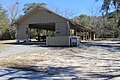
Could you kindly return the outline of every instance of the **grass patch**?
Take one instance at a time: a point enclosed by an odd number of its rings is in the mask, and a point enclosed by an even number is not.
[[[37,65],[38,63],[46,60],[46,57],[44,55],[37,53],[39,54],[31,54],[17,55],[4,58],[1,58],[0,61],[0,66],[9,68],[13,68],[27,70],[28,70],[32,71],[30,70],[34,71],[38,71],[38,72],[40,71],[30,68],[32,66],[36,66],[34,65],[39,66],[41,65]]]
[[[1,58],[0,61],[0,66],[8,68],[19,69],[26,71],[30,71],[43,73],[51,75],[60,74],[56,71],[60,69],[61,71],[62,68],[61,67],[55,68],[57,67],[44,66],[39,64],[39,62],[43,62],[44,63],[43,61],[49,60],[49,56],[38,53],[36,54],[28,54],[20,55],[19,57],[19,55],[7,57],[5,58]]]

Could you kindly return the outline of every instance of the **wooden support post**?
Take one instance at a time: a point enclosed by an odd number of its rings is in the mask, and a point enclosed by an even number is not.
[[[95,33],[92,32],[91,35],[92,40],[95,40]]]
[[[37,34],[38,38],[38,41],[40,41],[40,31],[41,30],[37,29],[37,32],[38,36]]]
[[[89,32],[87,32],[87,40],[89,40]]]
[[[89,40],[93,40],[91,38],[91,32],[89,32]]]
[[[89,39],[91,42],[91,32],[89,32]]]
[[[88,32],[88,40],[90,40],[90,32]]]
[[[74,32],[74,36],[77,36],[77,27],[75,27]]]
[[[85,32],[85,40],[87,40],[87,32]]]
[[[81,28],[79,34],[81,40],[81,32],[82,34]]]
[[[31,28],[29,28],[29,38],[31,42]]]
[[[85,31],[83,29],[83,40],[85,40]]]
[[[86,40],[88,40],[89,36],[88,34],[90,33],[86,32]]]
[[[95,33],[94,32],[93,37],[94,35],[94,41],[96,37]]]

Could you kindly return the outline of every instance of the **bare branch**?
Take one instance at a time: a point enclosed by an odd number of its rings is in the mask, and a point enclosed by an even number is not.
[[[76,16],[76,14],[74,10],[70,9],[66,9],[62,10],[57,7],[54,7],[49,10],[51,10],[58,14],[59,14],[64,17],[68,18],[72,18]]]

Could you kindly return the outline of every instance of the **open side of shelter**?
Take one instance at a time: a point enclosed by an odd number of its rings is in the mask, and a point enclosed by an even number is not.
[[[40,42],[40,41],[45,42],[46,41],[46,37],[48,37],[48,36],[54,36],[54,32],[55,32],[55,23],[40,23],[40,24],[29,24],[29,29],[30,31],[29,32],[30,32],[29,38],[30,38],[30,41],[32,41],[33,40],[33,41],[36,41],[36,40]],[[34,31],[34,34],[33,34],[33,31]],[[37,39],[35,40],[35,39]],[[36,33],[35,33],[36,32]],[[34,39],[34,40],[33,39]]]
[[[93,40],[95,39],[95,35],[94,31],[93,31],[89,29],[84,28],[83,26],[79,25],[74,22],[59,15],[43,7],[41,7],[37,6],[37,7],[27,13],[15,22],[15,24],[17,28],[17,33],[16,38],[18,42],[22,41],[26,41],[27,42],[32,41],[36,40],[40,42],[40,41],[45,42],[47,46],[70,46],[77,45],[75,46],[79,45],[81,39],[82,40]],[[33,39],[34,37],[34,40]]]

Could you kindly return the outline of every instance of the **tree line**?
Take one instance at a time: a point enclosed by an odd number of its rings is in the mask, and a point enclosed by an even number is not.
[[[74,21],[81,25],[85,27],[93,30],[94,31],[95,31],[97,39],[98,38],[119,38],[120,36],[120,32],[118,27],[118,23],[116,23],[116,18],[115,14],[116,16],[116,11],[112,12],[107,15],[101,16],[88,16],[84,14],[83,14],[79,16],[74,18]],[[120,15],[120,12],[119,13]]]

